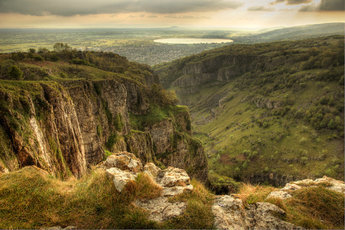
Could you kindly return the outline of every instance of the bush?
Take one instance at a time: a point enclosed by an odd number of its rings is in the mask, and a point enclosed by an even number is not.
[[[10,66],[9,73],[10,79],[15,80],[22,80],[23,78],[23,73],[18,66],[14,65],[11,68]]]

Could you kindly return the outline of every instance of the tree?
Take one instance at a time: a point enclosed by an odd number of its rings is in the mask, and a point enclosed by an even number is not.
[[[71,49],[71,47],[66,43],[55,43],[53,47],[54,49],[54,51],[59,52],[66,51],[70,51]]]
[[[10,68],[9,72],[10,78],[14,80],[22,80],[23,78],[23,72],[15,65],[14,65]]]
[[[34,48],[30,48],[29,51],[29,53],[33,54],[37,52],[36,51]]]

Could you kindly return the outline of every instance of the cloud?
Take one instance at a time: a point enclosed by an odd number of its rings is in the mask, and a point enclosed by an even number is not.
[[[319,9],[321,11],[344,11],[345,9],[344,4],[345,4],[344,0],[322,0]]]
[[[192,12],[206,12],[217,11],[225,9],[235,9],[241,6],[243,4],[237,0],[24,0],[0,0],[0,13],[15,13],[40,16],[43,15],[50,15],[67,16],[112,13],[144,12],[162,14],[168,14]]]
[[[302,7],[300,10],[301,11],[345,11],[345,7],[344,4],[345,4],[344,0],[321,0],[320,4],[319,5],[315,5],[315,4]]]
[[[250,7],[249,6],[248,11],[274,11],[275,9],[271,7],[259,6],[252,6],[254,7]]]
[[[306,4],[310,3],[314,0],[276,0],[276,1],[271,4],[273,4],[284,3],[285,1],[285,4],[289,5],[293,5]]]

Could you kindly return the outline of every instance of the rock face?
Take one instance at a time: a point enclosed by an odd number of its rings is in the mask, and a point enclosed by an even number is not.
[[[19,92],[12,92],[0,87],[0,101],[4,102],[5,107],[1,107],[2,113],[0,113],[2,146],[0,154],[0,172],[12,171],[28,165],[36,165],[56,175],[66,176],[72,174],[78,177],[84,174],[89,166],[99,164],[104,159],[104,147],[111,151],[129,151],[136,155],[144,163],[154,161],[159,161],[167,165],[186,169],[193,176],[205,182],[207,175],[207,164],[202,145],[190,137],[190,119],[188,111],[175,109],[168,117],[149,124],[142,122],[140,127],[132,126],[131,119],[140,119],[151,116],[151,106],[165,106],[156,104],[150,97],[150,85],[144,82],[140,84],[126,79],[114,79],[110,80],[89,81],[84,80],[38,83],[25,82],[25,89],[18,89]],[[189,165],[200,165],[196,170],[188,169]],[[17,94],[23,94],[19,99]]]
[[[307,179],[291,182],[287,184],[281,189],[280,190],[271,192],[266,199],[273,198],[286,199],[291,197],[291,192],[294,191],[301,189],[304,187],[323,186],[330,190],[345,194],[345,183],[344,181],[336,180],[332,178],[325,176],[324,177],[313,180],[311,179]]]
[[[285,214],[283,210],[272,204],[264,202],[259,202],[255,204],[251,205],[247,208],[244,208],[242,200],[231,196],[226,195],[217,197],[215,200],[214,204],[212,207],[212,211],[215,217],[215,222],[214,224],[217,229],[284,229],[302,229],[297,227],[290,223],[284,221],[274,216],[276,214],[281,215]]]
[[[110,156],[102,163],[98,166],[106,169],[107,175],[111,177],[118,192],[121,192],[128,182],[134,181],[139,173],[145,173],[150,176],[155,183],[162,188],[163,191],[160,197],[147,200],[136,200],[135,205],[142,208],[148,212],[151,220],[160,222],[182,214],[186,207],[185,202],[176,202],[172,203],[168,201],[169,197],[181,194],[185,191],[189,191],[193,190],[193,187],[190,183],[190,178],[185,170],[172,167],[162,170],[152,163],[147,163],[143,168],[141,161],[131,153],[125,152],[120,152]]]

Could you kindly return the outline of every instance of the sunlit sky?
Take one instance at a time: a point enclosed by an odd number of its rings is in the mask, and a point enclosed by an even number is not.
[[[345,22],[344,0],[0,0],[0,28],[118,28],[163,27],[178,26],[191,28],[233,28],[256,29],[333,22]]]

